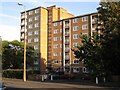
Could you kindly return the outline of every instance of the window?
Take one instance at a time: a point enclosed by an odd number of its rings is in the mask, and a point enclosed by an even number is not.
[[[54,30],[54,34],[57,34],[58,32],[58,30]]]
[[[54,26],[57,26],[59,24],[56,22],[55,21]]]
[[[73,29],[75,31],[79,30],[78,29],[78,26],[74,26]]]
[[[77,60],[74,60],[74,64],[79,64],[79,60],[75,59]]]
[[[60,29],[61,34],[62,33],[62,29]]]
[[[58,52],[54,52],[54,56],[58,56]]]
[[[74,67],[73,70],[74,73],[78,73],[79,71],[79,67]]]
[[[54,37],[54,41],[58,41],[58,37]]]
[[[58,48],[58,44],[56,44],[55,43],[54,48]]]
[[[86,67],[83,67],[82,69],[83,73],[88,73],[88,71]]]
[[[78,34],[74,34],[73,37],[73,39],[78,39],[79,35],[78,37]]]
[[[73,23],[74,23],[78,22],[78,18],[74,18],[76,19],[73,19]]]
[[[38,35],[39,33],[38,29],[37,31],[34,32],[35,35]]]
[[[36,15],[35,20],[39,20],[39,16],[37,16]]]
[[[32,15],[33,13],[33,11],[29,11],[29,15]]]
[[[28,36],[31,36],[32,35],[32,31],[30,31],[29,33],[28,31]]]
[[[83,36],[88,36],[88,33],[82,33]]]
[[[62,48],[62,44],[60,44],[60,48]]]
[[[77,47],[78,46],[78,42],[74,42],[73,45],[73,47]]]
[[[62,25],[62,21],[60,21],[60,25]]]
[[[54,60],[54,64],[58,64],[58,60]]]
[[[88,25],[82,25],[82,30],[88,29]]]
[[[35,45],[34,48],[36,50],[39,48],[38,45]]]
[[[33,25],[31,24],[27,27],[31,29]]]
[[[38,42],[40,40],[38,38],[34,38],[34,42]]]
[[[88,20],[88,16],[84,16],[83,18],[82,16],[82,22],[83,22]]]
[[[39,9],[37,9],[36,8],[35,13],[39,13]]]
[[[40,26],[39,25],[37,22],[35,25],[35,28]]]
[[[32,18],[29,18],[29,22],[32,22]]]
[[[31,43],[32,41],[32,39],[28,39],[28,43]]]

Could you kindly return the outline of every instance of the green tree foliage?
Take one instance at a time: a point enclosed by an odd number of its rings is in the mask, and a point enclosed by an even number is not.
[[[3,41],[2,44],[3,49],[1,50],[3,51],[2,58],[3,56],[2,61],[2,65],[3,69],[22,69],[23,67],[23,60],[24,62],[23,58],[24,48],[23,49],[24,45],[23,43],[16,40],[15,40],[11,42],[5,41]],[[29,67],[33,66],[34,56],[34,51],[33,47],[27,46],[27,67]]]
[[[111,74],[120,75],[119,69],[120,67],[120,1],[118,2],[102,2],[100,3],[101,7],[98,8],[99,16],[99,22],[102,22],[102,25],[104,29],[101,29],[102,35],[101,33],[102,38],[101,38],[103,49],[102,47],[103,51],[104,51],[102,56],[104,63],[106,71],[108,71],[110,75]]]
[[[120,67],[120,29],[120,2],[102,2],[101,1],[100,6],[98,9],[98,19],[96,31],[97,32],[93,37],[89,36],[83,36],[82,39],[82,44],[76,48],[78,48],[78,50],[73,50],[76,58],[79,58],[79,60],[84,62],[85,65],[90,71],[92,73],[99,76],[115,74],[113,75],[120,75],[119,69]],[[100,30],[100,34],[99,32]]]

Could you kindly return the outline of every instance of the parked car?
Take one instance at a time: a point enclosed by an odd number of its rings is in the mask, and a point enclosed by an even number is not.
[[[6,87],[5,86],[3,82],[0,82],[0,90],[5,90]]]

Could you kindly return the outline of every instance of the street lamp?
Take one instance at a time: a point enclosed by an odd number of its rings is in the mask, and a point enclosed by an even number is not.
[[[26,6],[20,3],[18,3],[19,6],[23,6],[24,11],[25,11],[24,15],[25,19],[25,21],[24,26],[25,24],[24,33],[24,68],[23,77],[23,81],[27,81],[26,80]]]

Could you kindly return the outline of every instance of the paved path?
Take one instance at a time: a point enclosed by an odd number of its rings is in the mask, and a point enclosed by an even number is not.
[[[82,88],[86,90],[93,90],[91,89],[96,90],[94,89],[99,90],[119,90],[116,88],[117,89],[113,88],[101,87],[97,86],[83,85],[68,84],[62,83],[55,83],[47,82],[43,82],[29,81],[23,82],[23,80],[17,79],[5,79],[7,78],[3,79],[3,81],[7,87],[21,88],[42,88],[43,89],[48,88],[52,88],[52,90],[54,90],[56,89],[54,88],[58,88],[55,90],[57,90],[59,89],[60,90],[65,90],[63,89],[68,90],[70,90],[71,87],[71,90],[79,90],[77,89]],[[39,90],[41,89],[37,89]]]

